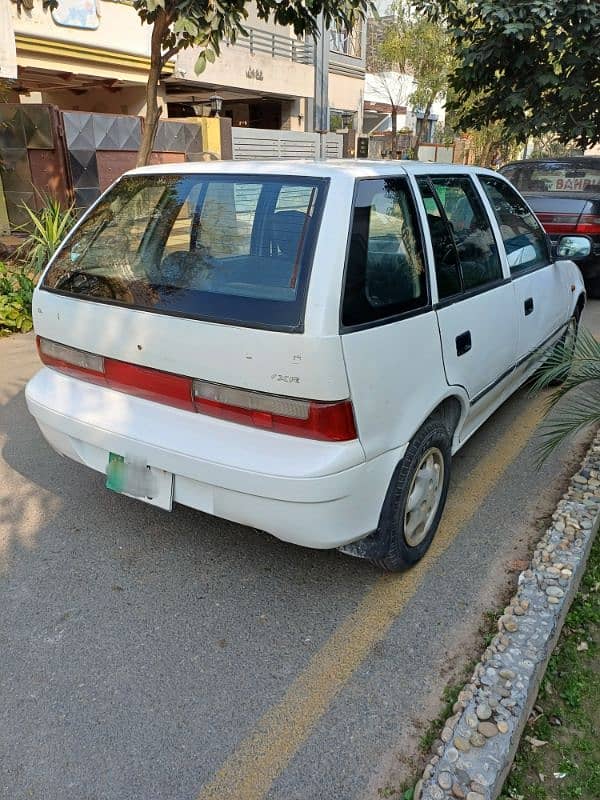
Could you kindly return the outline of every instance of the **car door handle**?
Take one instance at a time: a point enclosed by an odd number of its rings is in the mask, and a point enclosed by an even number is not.
[[[456,346],[457,356],[461,356],[471,350],[472,344],[471,335],[470,331],[466,331],[456,337]]]
[[[524,311],[525,315],[528,315],[532,313],[534,309],[534,303],[533,298],[527,298],[524,302]]]

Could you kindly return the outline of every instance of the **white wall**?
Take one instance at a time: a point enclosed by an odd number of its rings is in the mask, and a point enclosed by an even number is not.
[[[99,47],[135,55],[149,56],[150,36],[150,26],[141,23],[139,16],[131,5],[100,0],[98,7],[100,13],[99,24],[97,30],[86,30],[58,25],[53,21],[51,12],[43,9],[42,0],[36,0],[33,8],[29,11],[8,0],[1,0],[10,4],[15,34],[20,34],[68,42],[72,44],[81,44],[93,47]]]
[[[365,78],[364,101],[390,104],[390,93],[395,105],[407,106],[408,110],[406,114],[397,114],[397,128],[408,127],[414,130],[416,125],[416,118],[412,112],[410,98],[415,89],[415,82],[413,77],[409,75],[390,71],[376,74],[367,73]],[[431,113],[437,116],[439,122],[443,123],[445,119],[445,108],[443,99],[439,99],[433,104]]]

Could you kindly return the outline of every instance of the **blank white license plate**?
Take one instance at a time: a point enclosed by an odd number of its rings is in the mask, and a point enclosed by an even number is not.
[[[173,495],[173,474],[157,468],[146,465],[142,462],[127,458],[115,453],[110,453],[106,473],[106,487],[111,490],[143,501],[169,511],[172,509]]]

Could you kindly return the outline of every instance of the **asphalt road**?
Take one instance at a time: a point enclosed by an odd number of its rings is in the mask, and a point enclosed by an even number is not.
[[[562,448],[540,471],[535,470],[536,432],[543,401],[520,390],[455,457],[449,504],[429,555],[409,574],[385,576],[366,563],[335,553],[303,550],[245,528],[180,507],[170,514],[104,490],[103,477],[59,457],[46,445],[25,408],[23,386],[38,367],[31,336],[0,340],[0,799],[38,798],[46,800],[372,800],[410,774],[423,726],[439,712],[442,687],[459,677],[480,644],[478,632],[487,610],[500,607],[585,445],[583,438]],[[587,324],[600,333],[600,303],[589,303]]]

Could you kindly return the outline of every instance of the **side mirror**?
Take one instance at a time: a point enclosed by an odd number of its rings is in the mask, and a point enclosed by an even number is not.
[[[575,235],[568,235],[560,237],[556,250],[556,254],[558,258],[574,259],[580,259],[589,256],[591,252],[591,241],[587,236]]]

